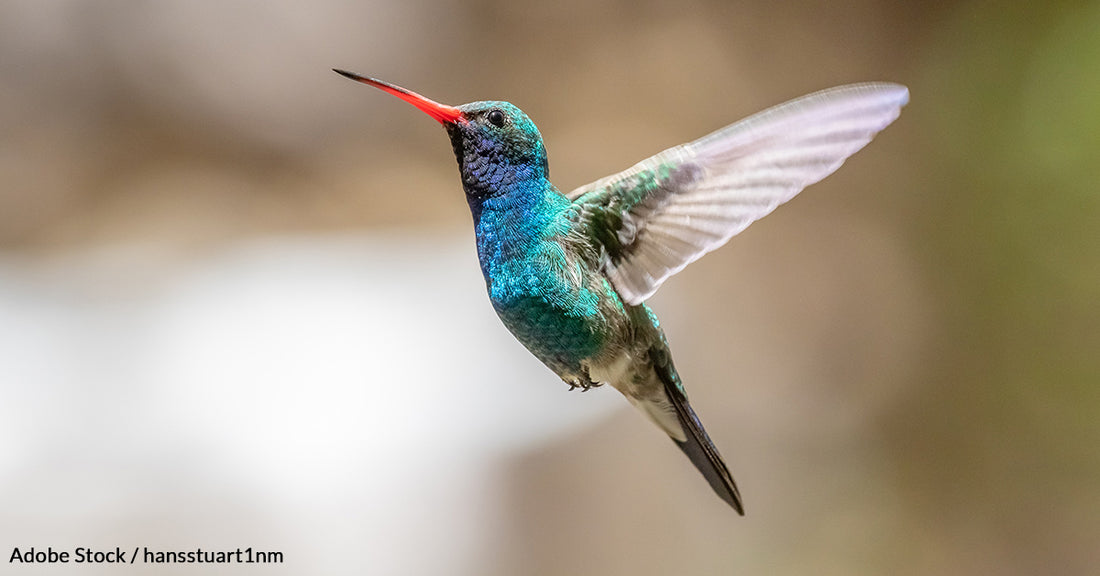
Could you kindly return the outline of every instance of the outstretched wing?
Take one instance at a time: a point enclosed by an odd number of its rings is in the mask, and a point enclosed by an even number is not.
[[[885,83],[868,83],[831,88],[773,107],[688,144],[674,147],[643,161],[629,169],[574,190],[568,196],[586,217],[590,234],[606,251],[605,271],[624,301],[636,305],[651,296],[665,280],[709,251],[714,250],[808,186],[829,175],[898,116],[909,97],[905,86]]]

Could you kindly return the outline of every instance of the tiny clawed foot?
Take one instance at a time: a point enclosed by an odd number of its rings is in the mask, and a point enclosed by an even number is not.
[[[571,391],[580,388],[583,393],[593,388],[596,388],[602,386],[603,382],[593,382],[590,380],[575,379],[575,380],[568,382],[570,392]]]
[[[581,388],[582,392],[601,386],[603,382],[594,382],[591,378],[587,367],[582,365],[581,374],[578,376],[573,378],[567,382],[571,391],[577,388]]]

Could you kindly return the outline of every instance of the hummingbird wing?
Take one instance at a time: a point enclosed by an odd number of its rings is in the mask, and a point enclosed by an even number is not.
[[[866,145],[879,132],[895,120],[908,100],[907,87],[886,83],[869,83],[838,87],[811,94],[765,110],[693,142],[668,149],[624,171],[578,188],[568,195],[587,222],[589,235],[606,250],[605,271],[624,301],[635,306],[654,294],[665,280],[705,254],[725,244],[733,236],[840,167],[845,159]]]

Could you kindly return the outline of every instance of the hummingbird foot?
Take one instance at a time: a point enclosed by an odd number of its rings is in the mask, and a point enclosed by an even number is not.
[[[591,379],[587,367],[582,367],[582,374],[566,380],[565,381],[569,386],[570,391],[580,388],[582,392],[602,386],[604,382],[596,382]]]
[[[570,392],[575,389],[580,388],[583,393],[593,388],[598,388],[604,384],[601,382],[583,381],[578,379],[568,382]]]

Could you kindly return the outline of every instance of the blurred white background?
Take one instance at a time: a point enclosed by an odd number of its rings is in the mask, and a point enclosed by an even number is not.
[[[498,324],[479,287],[476,259],[445,237],[391,237],[337,237],[283,238],[236,244],[196,262],[165,261],[158,250],[106,248],[43,261],[10,258],[0,264],[0,351],[5,373],[0,421],[5,545],[63,550],[145,546],[155,550],[234,549],[238,546],[285,553],[286,564],[277,573],[476,573],[477,562],[492,556],[493,539],[507,517],[499,497],[502,460],[543,441],[584,433],[593,421],[621,404],[612,394],[600,394],[576,403],[549,379]]]

